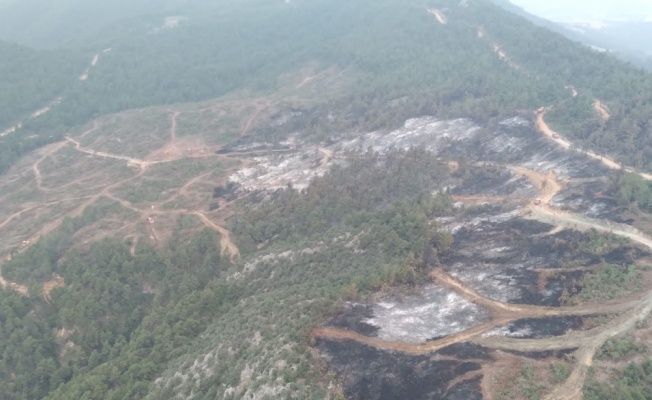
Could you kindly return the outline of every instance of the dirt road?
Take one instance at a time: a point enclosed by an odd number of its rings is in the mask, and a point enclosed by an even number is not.
[[[545,307],[530,305],[516,304],[500,302],[483,296],[459,280],[452,276],[442,269],[438,268],[430,273],[430,277],[441,285],[453,290],[460,295],[473,303],[478,304],[490,310],[495,314],[505,314],[503,316],[515,319],[524,318],[542,318],[556,316],[567,316],[590,315],[598,313],[604,313],[621,312],[635,307],[638,303],[634,301],[599,304],[599,306],[593,305],[586,305],[574,307]]]
[[[438,340],[420,343],[411,343],[395,341],[387,341],[374,337],[365,336],[349,330],[337,328],[325,327],[314,329],[312,334],[317,337],[340,340],[344,339],[353,340],[380,349],[395,351],[400,351],[408,354],[417,355],[425,355],[437,351],[454,344],[468,341],[484,333],[510,322],[510,319],[495,319],[488,323],[476,326],[467,330],[454,334]]]
[[[477,34],[478,38],[483,39],[488,42],[488,43],[496,54],[498,55],[500,59],[504,61],[513,69],[518,70],[522,70],[521,66],[513,61],[509,56],[504,50],[501,45],[497,43],[490,40],[484,27],[481,26],[477,28]]]
[[[320,146],[318,150],[323,156],[323,157],[320,161],[319,167],[324,167],[330,162],[333,157],[333,152],[329,149],[321,147]]]
[[[474,303],[489,309],[492,315],[491,321],[451,335],[441,339],[422,343],[412,343],[392,341],[386,341],[378,338],[365,336],[347,329],[328,327],[317,328],[313,332],[314,336],[332,339],[344,339],[353,340],[367,345],[386,350],[399,351],[415,355],[424,355],[454,344],[471,341],[493,348],[502,348],[518,351],[541,351],[551,349],[564,349],[580,347],[579,336],[576,341],[553,340],[540,342],[542,349],[540,349],[538,340],[529,341],[513,340],[501,338],[478,339],[481,335],[520,319],[543,318],[559,316],[582,316],[606,313],[614,313],[627,311],[637,306],[639,302],[634,300],[595,305],[586,305],[574,307],[543,307],[505,303],[486,298],[464,284],[441,269],[436,269],[429,275],[443,286],[447,287]]]
[[[27,296],[29,295],[29,291],[27,287],[13,282],[9,282],[4,279],[0,273],[0,284],[3,288],[7,288],[8,287],[23,296]]]
[[[87,149],[81,146],[80,142],[70,137],[65,137],[66,140],[74,145],[76,150],[90,155],[126,161],[131,165],[138,166],[142,170],[153,164],[158,162],[153,162],[141,160],[130,157],[119,155],[98,151]]]
[[[40,163],[44,161],[47,158],[51,156],[65,146],[66,142],[59,142],[46,147],[44,155],[38,160],[33,164],[32,169],[35,177],[36,183],[37,188],[42,191],[50,191],[55,189],[47,189],[42,186],[42,178],[41,173],[39,167]]]
[[[95,54],[89,66],[79,78],[80,81],[85,81],[89,78],[90,70],[98,64],[99,58],[100,53],[96,53],[98,54]]]
[[[170,136],[170,140],[171,144],[175,142],[176,140],[177,124],[177,120],[181,113],[178,111],[174,111],[171,119]]]
[[[65,281],[63,277],[56,275],[54,279],[45,283],[44,284],[42,290],[42,295],[45,301],[49,304],[51,304],[52,300],[51,296],[51,292],[56,288],[65,286]]]
[[[434,9],[427,9],[428,13],[434,15],[439,22],[444,25],[448,24],[448,22],[447,18],[440,10]]]
[[[571,142],[563,138],[549,127],[544,118],[549,109],[537,114],[536,123],[537,129],[542,133],[561,146],[566,149],[570,149],[574,146]],[[600,155],[591,151],[581,152],[591,158],[598,160],[610,169],[619,170],[623,168],[620,164],[608,157]],[[638,175],[647,180],[652,180],[652,174],[643,173],[635,171],[633,168],[625,167],[625,171]]]
[[[33,119],[38,117],[47,113],[55,106],[61,103],[63,99],[62,97],[57,97],[45,106],[33,112],[27,119]],[[4,137],[15,132],[23,126],[23,120],[10,127],[0,132],[0,137]]]
[[[536,185],[540,192],[538,198],[542,204],[548,204],[559,192],[562,188],[562,186],[553,172],[550,172],[546,174],[534,171],[523,167],[515,166],[508,166],[509,169],[522,176],[528,179]]]
[[[605,122],[609,120],[611,116],[609,109],[600,100],[596,99],[595,99],[593,103],[593,107],[595,110],[600,116],[603,122]]]
[[[296,87],[298,89],[302,88],[304,86],[308,83],[314,80],[315,76],[311,76],[303,79]]]
[[[197,216],[208,226],[212,228],[218,232],[221,236],[221,253],[229,256],[232,262],[233,262],[240,257],[240,252],[238,248],[235,244],[231,239],[229,231],[211,221],[207,216],[200,212],[194,212],[193,214]]]

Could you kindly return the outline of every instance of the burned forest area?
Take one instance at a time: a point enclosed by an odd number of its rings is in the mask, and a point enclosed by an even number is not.
[[[25,23],[26,3],[0,1],[0,56],[1,60],[0,127],[0,400],[47,400],[266,400],[270,399],[381,400],[571,400],[648,399],[652,390],[652,135],[650,131],[652,75],[535,25],[487,0],[428,0],[425,4],[395,0],[355,2],[242,0],[237,2],[117,1],[97,9],[75,0],[63,0],[36,14],[39,25]]]

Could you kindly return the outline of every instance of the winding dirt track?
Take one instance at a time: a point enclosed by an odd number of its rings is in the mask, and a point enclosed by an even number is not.
[[[448,22],[447,18],[440,10],[434,9],[427,9],[428,13],[432,14],[442,25],[444,25],[448,24]]]
[[[142,170],[146,169],[148,167],[153,164],[160,163],[141,160],[135,158],[119,155],[98,151],[87,149],[81,146],[80,142],[76,140],[71,137],[65,137],[66,140],[74,145],[75,149],[81,152],[94,156],[109,158],[126,161],[130,164],[137,166]]]
[[[559,134],[551,129],[544,119],[545,115],[550,109],[550,108],[542,112],[537,114],[536,123],[538,130],[550,139],[565,149],[569,149],[573,148],[573,144],[569,141],[565,139]],[[601,155],[591,151],[581,152],[591,158],[598,160],[610,169],[619,170],[623,168],[621,165],[609,157]],[[625,167],[625,171],[631,173],[636,174],[646,180],[652,180],[652,174],[650,174],[639,172],[630,167]]]
[[[238,248],[235,244],[231,239],[229,231],[211,221],[207,216],[200,212],[194,212],[193,214],[199,217],[204,223],[218,232],[221,236],[221,253],[225,254],[230,256],[232,262],[240,256],[240,252]]]
[[[33,164],[32,169],[35,177],[37,188],[42,191],[50,191],[54,189],[43,188],[42,184],[42,178],[41,173],[39,167],[40,163],[44,161],[47,158],[51,156],[65,146],[66,142],[60,142],[54,144],[49,147],[44,155],[37,161]]]
[[[319,166],[322,167],[326,166],[331,160],[333,158],[333,154],[332,150],[326,148],[320,147],[318,149],[321,154],[323,154],[323,157],[320,162]]]
[[[596,111],[600,116],[603,122],[605,122],[609,120],[611,116],[610,112],[607,106],[603,104],[600,100],[596,99],[595,99],[593,103],[593,106]]]
[[[437,269],[431,272],[430,277],[443,286],[448,287],[467,299],[483,306],[495,313],[505,313],[510,317],[517,319],[524,318],[542,318],[554,316],[568,316],[591,315],[599,311],[601,313],[608,313],[621,312],[635,307],[639,302],[635,301],[601,304],[599,308],[594,305],[588,305],[573,307],[546,307],[499,302],[482,296],[473,289],[467,286],[462,282],[441,269]]]
[[[171,119],[170,136],[170,143],[174,143],[176,140],[177,124],[177,120],[181,113],[178,111],[174,111]]]

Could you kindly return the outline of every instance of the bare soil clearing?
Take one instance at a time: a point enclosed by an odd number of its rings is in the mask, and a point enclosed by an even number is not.
[[[54,279],[43,284],[42,296],[49,305],[52,302],[51,293],[55,288],[65,287],[65,281],[63,277],[56,275]]]
[[[45,114],[49,112],[52,108],[61,103],[63,99],[62,97],[57,97],[49,103],[43,107],[33,112],[27,119],[33,119]],[[23,121],[18,123],[0,132],[0,137],[6,136],[15,132],[23,126]]]
[[[96,53],[93,57],[89,66],[79,78],[80,81],[84,81],[88,80],[90,72],[91,69],[96,66],[99,60],[100,53]]]
[[[486,30],[482,26],[477,28],[477,34],[478,38],[486,40],[490,45],[493,50],[498,56],[502,60],[506,62],[511,68],[517,70],[522,70],[521,66],[514,62],[504,50],[500,44],[495,42],[491,41],[487,34]]]
[[[605,122],[609,120],[611,116],[610,112],[607,106],[603,104],[600,100],[596,99],[595,99],[593,103],[593,106],[596,111],[600,116],[603,122]]]
[[[443,25],[449,24],[446,16],[440,10],[434,9],[428,9],[427,12],[435,16],[438,21]]]
[[[326,148],[320,147],[319,150],[320,153],[324,155],[320,162],[320,167],[324,167],[330,162],[333,157],[333,153],[332,150]]]

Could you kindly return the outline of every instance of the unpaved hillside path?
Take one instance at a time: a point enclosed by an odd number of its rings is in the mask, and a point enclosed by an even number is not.
[[[555,174],[552,171],[546,174],[534,171],[523,167],[515,166],[508,166],[508,168],[520,175],[521,175],[527,178],[535,184],[539,190],[539,199],[542,203],[547,204],[558,194],[562,187]]]
[[[33,119],[45,114],[52,110],[52,108],[61,103],[63,99],[62,97],[57,97],[49,103],[43,107],[31,113],[29,117],[22,121],[17,123],[14,125],[0,132],[0,138],[16,132],[18,129],[22,128],[23,124],[26,120]]]
[[[599,307],[595,305],[587,305],[572,307],[546,307],[530,305],[516,304],[506,303],[494,300],[481,295],[474,290],[446,272],[442,269],[436,269],[429,274],[431,278],[443,286],[452,290],[474,303],[482,305],[495,313],[505,313],[505,317],[510,317],[517,319],[526,317],[539,318],[558,316],[574,316],[595,314],[599,309],[601,313],[605,313],[620,312],[635,307],[638,303],[634,301],[601,304]]]
[[[173,143],[176,141],[177,124],[177,120],[181,113],[182,112],[176,111],[174,111],[171,119],[170,136],[170,142]]]
[[[64,278],[59,275],[55,275],[54,279],[43,284],[42,293],[44,299],[49,305],[52,302],[51,293],[55,288],[63,287],[65,286],[65,282]]]
[[[443,14],[443,12],[437,9],[427,9],[428,13],[436,17],[435,18],[443,25],[449,24],[448,23],[447,17]]]
[[[96,66],[99,60],[100,53],[96,53],[93,57],[89,66],[79,78],[80,81],[85,81],[89,78],[90,72],[91,69]]]
[[[28,286],[18,284],[13,282],[9,282],[4,279],[0,273],[0,284],[3,288],[7,288],[7,287],[15,291],[21,295],[23,296],[27,296],[29,295],[29,291],[27,287]]]
[[[153,164],[157,163],[159,162],[155,162],[140,160],[135,158],[104,152],[87,149],[81,146],[80,142],[76,140],[71,137],[67,136],[65,139],[74,145],[75,149],[81,152],[94,156],[109,158],[126,161],[130,164],[138,167],[143,170]]]
[[[537,114],[536,123],[537,129],[546,136],[561,146],[565,149],[571,149],[573,146],[571,142],[563,138],[549,127],[544,118],[549,109]],[[608,157],[600,155],[591,151],[582,152],[582,153],[601,162],[610,169],[618,170],[623,169],[621,165]],[[636,174],[646,180],[652,180],[652,174],[649,174],[636,171],[632,168],[626,166],[625,171],[631,173]]]
[[[212,221],[204,214],[197,211],[192,213],[200,218],[206,225],[212,228],[216,231],[221,235],[221,253],[229,256],[233,263],[236,259],[240,257],[240,253],[239,249],[231,239],[230,232],[221,226],[216,224]]]
[[[484,27],[480,25],[477,29],[477,35],[479,39],[483,39],[490,45],[492,49],[498,56],[502,61],[506,62],[508,66],[515,70],[522,70],[522,67],[511,59],[507,53],[504,50],[500,44],[495,42],[490,39]]]
[[[296,87],[298,89],[302,88],[304,86],[310,82],[315,79],[316,75],[312,76],[310,76],[303,79]]]
[[[607,106],[603,104],[600,100],[596,99],[595,99],[593,103],[593,106],[596,111],[600,116],[603,122],[605,122],[609,120],[611,116],[610,112]]]
[[[440,269],[435,269],[430,276],[444,287],[449,288],[474,303],[479,304],[489,309],[492,315],[491,321],[439,339],[422,343],[413,343],[393,341],[388,341],[378,338],[362,335],[348,329],[329,327],[316,328],[313,332],[315,336],[332,339],[347,339],[385,350],[399,351],[414,355],[425,355],[454,344],[475,340],[484,334],[520,319],[531,318],[544,318],[560,316],[582,316],[609,313],[623,312],[636,307],[639,303],[635,300],[578,306],[574,307],[542,307],[504,303],[484,297],[472,289]],[[513,340],[510,349],[517,351],[537,351],[539,347],[535,344]],[[570,345],[562,348],[579,347],[573,342],[563,342]],[[541,346],[547,349],[548,343],[542,342]],[[478,339],[477,343],[485,343],[482,339]]]
[[[333,158],[333,154],[332,150],[323,147],[319,147],[318,150],[323,156],[323,157],[320,161],[319,167],[325,167],[332,159]]]
[[[55,189],[50,189],[42,187],[42,178],[41,173],[39,167],[40,163],[44,161],[46,158],[50,157],[55,153],[65,146],[66,142],[58,142],[60,143],[55,143],[46,148],[46,153],[32,165],[32,170],[35,177],[36,183],[37,188],[42,191],[50,191]]]

